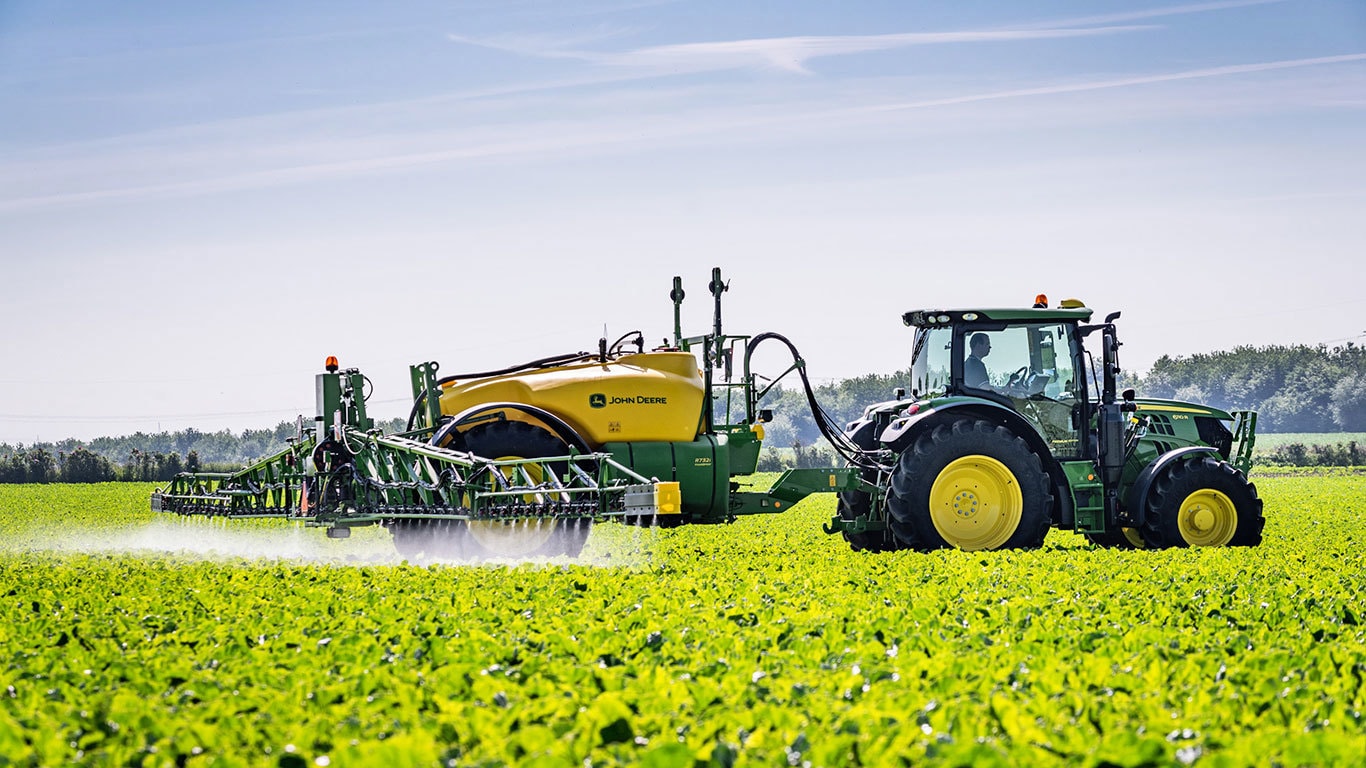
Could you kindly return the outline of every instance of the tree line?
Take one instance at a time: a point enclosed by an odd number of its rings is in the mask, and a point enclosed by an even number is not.
[[[1242,346],[1229,351],[1159,358],[1145,376],[1125,375],[1124,386],[1132,386],[1140,397],[1168,398],[1205,404],[1228,410],[1248,409],[1258,411],[1260,432],[1366,432],[1366,348],[1349,343],[1344,346]],[[99,438],[86,442],[74,440],[14,446],[0,443],[0,483],[33,482],[96,482],[110,480],[164,481],[185,470],[234,468],[279,451],[297,431],[296,423],[282,422],[271,429],[207,432],[191,430]],[[775,420],[766,426],[767,444],[785,451],[765,451],[767,464],[778,462],[791,466],[828,466],[835,458],[824,446],[803,392],[791,386],[772,389],[761,405],[774,411]],[[887,375],[870,374],[817,386],[816,398],[833,423],[840,426],[859,417],[866,405],[893,399],[896,389],[908,387],[908,369]],[[1277,458],[1298,465],[1353,463],[1360,454],[1354,443],[1349,449],[1314,446],[1287,447],[1277,450]],[[388,433],[404,429],[402,418],[376,424]]]
[[[1366,348],[1349,343],[1341,347],[1299,346],[1238,347],[1233,350],[1180,357],[1162,356],[1145,376],[1125,375],[1121,386],[1134,388],[1138,396],[1182,400],[1228,410],[1257,410],[1259,431],[1270,433],[1366,432]],[[908,369],[889,375],[872,374],[826,384],[815,388],[817,399],[834,423],[842,425],[859,417],[866,405],[893,399],[897,387],[910,388]],[[775,420],[765,429],[774,446],[816,445],[821,439],[803,393],[795,388],[774,390],[761,405],[775,411]]]
[[[282,422],[272,429],[249,429],[237,434],[227,430],[206,433],[193,428],[171,432],[143,433],[114,437],[101,437],[87,441],[70,439],[54,442],[39,442],[28,446],[0,443],[0,483],[80,483],[121,481],[167,482],[182,471],[232,471],[255,460],[274,454],[285,447],[287,439],[297,434],[298,428],[295,422]],[[375,424],[387,432],[401,431],[405,425],[403,418]]]
[[[60,451],[54,453],[42,445],[30,448],[14,450],[0,458],[0,483],[20,484],[25,483],[88,483],[118,481],[168,481],[182,471],[197,472],[204,468],[196,452],[191,450],[184,459],[177,453],[155,453],[133,450],[124,463],[118,464],[84,447],[77,447],[70,452]]]
[[[1342,347],[1298,346],[1237,347],[1233,350],[1181,357],[1162,356],[1138,383],[1141,394],[1204,403],[1227,409],[1248,409],[1258,411],[1258,429],[1271,433],[1306,432],[1366,431],[1366,348],[1350,343]]]

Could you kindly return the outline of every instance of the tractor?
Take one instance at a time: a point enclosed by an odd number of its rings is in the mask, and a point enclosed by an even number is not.
[[[1175,401],[1137,398],[1132,388],[1116,393],[1119,369],[1116,312],[1092,325],[1092,310],[1071,299],[1052,309],[1041,294],[1030,308],[921,310],[904,313],[903,323],[915,329],[910,374],[911,397],[873,404],[843,430],[845,440],[869,454],[887,457],[880,465],[860,467],[867,489],[842,492],[830,530],[839,530],[854,548],[875,551],[953,547],[970,550],[1038,547],[1050,527],[1071,529],[1103,547],[1252,546],[1260,543],[1264,522],[1261,499],[1247,478],[1255,436],[1256,414]],[[1099,339],[1099,363],[1085,345],[1090,339]]]
[[[1262,536],[1261,502],[1247,476],[1255,433],[1255,414],[1118,393],[1117,313],[1091,325],[1091,310],[1070,299],[1052,310],[1042,296],[1028,309],[918,310],[902,316],[914,332],[909,399],[902,389],[842,428],[821,408],[795,345],[780,334],[728,335],[722,325],[722,298],[729,286],[712,270],[713,326],[707,335],[685,336],[681,329],[682,280],[673,278],[673,337],[648,349],[639,330],[598,342],[596,350],[564,353],[497,370],[442,375],[436,361],[410,366],[413,402],[405,430],[393,435],[376,430],[366,411],[367,378],[330,358],[315,383],[317,411],[284,450],[233,473],[184,473],[152,495],[153,509],[181,514],[293,518],[344,539],[355,526],[381,525],[391,531],[397,550],[410,559],[578,555],[594,521],[657,526],[728,523],[743,515],[780,513],[812,493],[838,493],[836,513],[824,530],[842,534],[855,550],[1028,548],[1040,546],[1050,526],[1075,530],[1102,547],[1255,546]],[[797,375],[818,429],[844,461],[840,468],[788,470],[764,491],[745,484],[757,465],[770,412],[762,400],[792,374]],[[776,342],[790,352],[793,364],[773,379],[758,376],[752,365],[756,349]],[[1083,343],[1099,337],[1102,358],[1097,364]]]

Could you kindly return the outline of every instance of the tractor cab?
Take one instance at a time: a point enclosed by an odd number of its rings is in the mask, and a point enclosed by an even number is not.
[[[1046,441],[1048,452],[1060,458],[1082,458],[1087,452],[1084,430],[1090,416],[1086,359],[1082,343],[1083,327],[1093,312],[1074,300],[1065,301],[1059,309],[1048,309],[1042,296],[1033,309],[922,310],[906,313],[902,319],[916,330],[911,371],[911,388],[915,401],[958,401],[964,398],[989,401],[1019,414]]]

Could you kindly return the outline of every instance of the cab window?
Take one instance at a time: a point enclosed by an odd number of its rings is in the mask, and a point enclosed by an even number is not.
[[[1073,325],[1066,323],[1012,325],[1002,328],[965,330],[962,350],[965,387],[988,390],[1014,397],[1044,396],[1053,399],[1065,396],[1074,396],[1080,389],[1071,350],[1073,343]]]
[[[963,387],[1010,405],[1036,428],[1058,457],[1081,456],[1077,406],[1085,390],[1077,371],[1073,354],[1075,327],[1072,323],[1032,323],[982,329],[966,329],[963,335],[962,352]]]
[[[948,328],[920,328],[915,341],[911,370],[913,395],[918,398],[940,396],[946,393],[950,379],[952,355],[952,331]]]

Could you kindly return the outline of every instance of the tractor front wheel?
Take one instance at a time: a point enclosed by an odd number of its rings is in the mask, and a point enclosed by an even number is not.
[[[1262,514],[1263,504],[1253,484],[1238,469],[1207,454],[1177,462],[1158,477],[1149,491],[1146,501],[1146,515],[1142,535],[1148,546],[1155,548],[1199,546],[1255,546],[1260,544],[1265,520]]]
[[[1034,548],[1041,545],[1049,528],[1051,499],[1049,480],[1038,457],[1023,439],[1005,427],[982,420],[960,418],[924,431],[900,457],[892,479],[888,504],[889,520],[894,536],[905,545],[923,549],[954,547],[968,551],[1010,548]]]
[[[1093,544],[1104,548],[1123,549],[1145,549],[1146,545],[1139,530],[1134,528],[1125,527],[1117,530],[1109,530],[1103,533],[1084,533],[1085,538]]]

